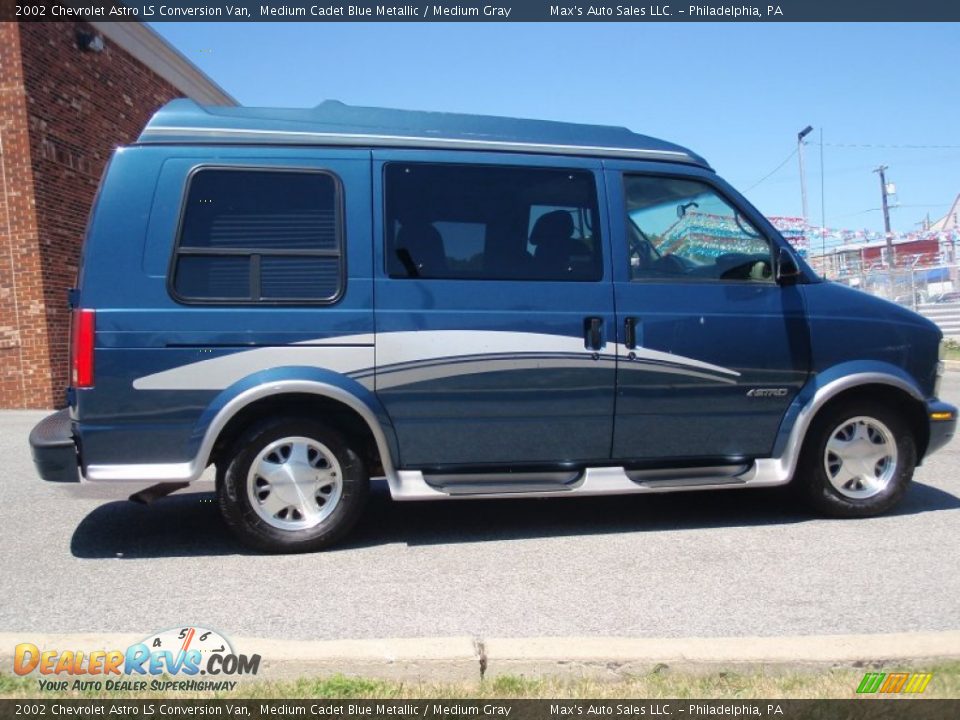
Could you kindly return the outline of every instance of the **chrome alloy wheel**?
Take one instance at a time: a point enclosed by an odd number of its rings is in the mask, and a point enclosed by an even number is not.
[[[883,491],[891,483],[897,468],[898,451],[896,440],[887,426],[875,418],[864,416],[858,416],[845,421],[830,433],[824,455],[824,465],[828,480],[841,495],[853,499],[864,499],[872,497]]]
[[[335,455],[324,445],[313,439],[305,437],[286,437],[270,443],[256,457],[251,464],[246,483],[249,501],[256,514],[268,524],[281,530],[294,531],[315,527],[331,515],[340,501],[343,487],[343,474]]]

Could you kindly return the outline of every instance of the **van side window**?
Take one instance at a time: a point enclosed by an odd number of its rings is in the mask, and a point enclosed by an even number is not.
[[[171,286],[178,299],[189,302],[264,303],[330,303],[341,295],[344,275],[342,250],[339,185],[331,173],[315,171],[220,169],[199,169],[190,180],[176,249]]]
[[[594,175],[588,171],[550,168],[391,163],[385,169],[386,221],[386,270],[391,278],[507,280],[597,281],[602,277],[602,255]]]
[[[625,175],[626,223],[631,278],[637,280],[650,279],[673,280],[723,280],[773,282],[770,244],[742,214],[707,184],[690,179]]]

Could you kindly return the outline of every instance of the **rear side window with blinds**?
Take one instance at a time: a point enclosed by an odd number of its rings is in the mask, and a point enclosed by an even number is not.
[[[184,302],[232,304],[330,304],[343,295],[344,269],[340,188],[336,177],[324,171],[259,170],[210,168],[197,171],[190,177],[171,275],[171,289],[177,299]]]

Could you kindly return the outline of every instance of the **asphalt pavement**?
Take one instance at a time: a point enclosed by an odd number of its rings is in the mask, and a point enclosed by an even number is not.
[[[0,490],[0,568],[4,601],[0,606],[0,633],[145,633],[190,624],[213,628],[229,636],[317,639],[448,636],[508,637],[610,635],[647,638],[797,635],[960,630],[960,440],[927,459],[902,505],[890,516],[858,520],[826,520],[795,507],[782,489],[597,498],[392,504],[384,486],[377,486],[362,522],[344,545],[322,554],[268,557],[247,552],[230,537],[214,504],[210,483],[143,507],[124,500],[133,487],[49,485],[35,476],[27,443],[28,431],[44,412],[0,411],[0,450],[10,463]],[[947,401],[960,402],[960,373],[947,373],[942,394]]]

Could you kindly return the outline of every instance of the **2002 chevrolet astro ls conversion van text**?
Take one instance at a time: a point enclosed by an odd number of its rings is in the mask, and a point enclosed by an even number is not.
[[[140,497],[157,497],[193,481],[214,463],[219,504],[227,523],[245,542],[267,551],[304,551],[329,545],[347,532],[362,510],[370,478],[384,475],[395,500],[612,494],[793,484],[819,511],[839,516],[867,516],[886,511],[902,498],[918,462],[953,436],[957,409],[938,400],[940,332],[932,323],[900,307],[816,277],[761,214],[689,150],[624,129],[476,116],[355,108],[331,101],[310,110],[206,108],[181,99],[158,111],[135,144],[115,151],[89,221],[77,291],[73,291],[72,378],[67,408],[41,422],[30,435],[36,466],[45,480],[158,484]]]

